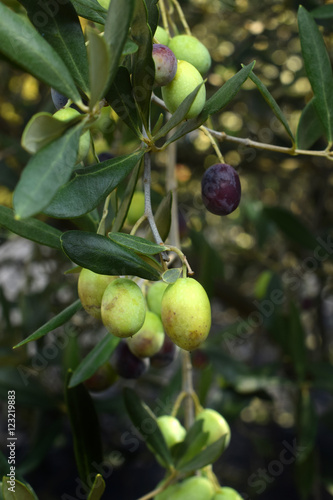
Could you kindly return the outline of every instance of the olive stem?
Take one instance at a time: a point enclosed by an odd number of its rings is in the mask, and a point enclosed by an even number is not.
[[[130,232],[130,235],[135,235],[139,227],[147,218],[147,217],[144,213],[137,221]]]
[[[108,214],[108,210],[111,196],[112,193],[111,193],[106,197],[103,209],[103,213],[97,230],[97,234],[103,235],[104,237],[105,233],[105,222]]]
[[[169,37],[170,37],[170,33],[168,24],[166,10],[164,2],[164,0],[160,0],[159,3],[161,14],[163,26]]]
[[[167,150],[166,182],[166,191],[172,193],[171,220],[171,226],[169,235],[169,239],[174,247],[180,248],[179,226],[178,211],[178,202],[177,187],[176,170],[177,148],[176,142],[170,144]],[[171,138],[172,131],[166,136]],[[170,119],[170,115],[168,112],[167,119]]]
[[[152,210],[151,203],[151,157],[149,152],[145,154],[144,161],[144,169],[143,182],[145,201],[145,210],[144,214],[147,219],[154,238],[157,244],[163,244],[162,240],[157,227],[155,221]],[[168,255],[164,252],[161,252],[164,261],[168,261],[169,259]]]
[[[183,253],[178,247],[174,246],[167,245],[167,251],[175,252],[179,257],[183,265],[185,265],[187,269],[188,273],[188,274],[193,275],[194,273],[190,266],[186,257]]]
[[[182,22],[184,28],[187,35],[191,36],[191,31],[184,14],[182,9],[178,1],[179,0],[172,0],[172,2],[176,8],[178,14],[181,22]]]
[[[203,126],[200,126],[200,130],[208,137],[211,143],[212,147],[213,147],[220,162],[221,163],[225,163],[224,158],[216,142],[216,139],[215,139],[207,128]]]

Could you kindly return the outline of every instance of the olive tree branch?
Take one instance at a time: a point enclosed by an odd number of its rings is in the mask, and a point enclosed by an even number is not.
[[[254,141],[248,138],[241,138],[229,135],[224,132],[219,132],[204,126],[199,127],[201,130],[205,129],[215,138],[220,141],[227,141],[258,149],[282,153],[287,154],[294,156],[302,155],[322,157],[326,158],[333,161],[333,156],[332,145],[328,145],[328,147],[324,150],[316,151],[318,150],[305,150],[299,149],[292,147],[288,147],[278,146],[270,144]],[[164,110],[168,111],[164,101],[153,94],[152,97],[152,101]]]
[[[181,22],[182,22],[183,26],[185,30],[186,34],[191,36],[191,31],[184,14],[182,9],[178,1],[179,0],[172,0],[172,2],[174,5],[176,9]]]

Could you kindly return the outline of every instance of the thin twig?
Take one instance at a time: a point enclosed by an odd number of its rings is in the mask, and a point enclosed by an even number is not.
[[[182,9],[178,1],[179,0],[172,0],[172,2],[176,8],[179,18],[182,23],[185,30],[186,34],[191,36],[191,31],[184,14]]]
[[[152,210],[151,201],[151,155],[149,152],[145,154],[144,161],[144,170],[143,181],[145,201],[145,210],[144,214],[147,219],[154,238],[157,244],[164,244],[159,233],[153,214]],[[161,252],[164,261],[168,261],[169,259],[168,255],[164,252]]]
[[[329,147],[324,150],[319,151],[315,150],[308,150],[296,149],[292,147],[285,147],[254,141],[248,138],[242,138],[236,137],[229,135],[224,132],[219,132],[204,126],[202,126],[202,129],[206,129],[211,135],[220,141],[227,141],[239,144],[257,149],[265,150],[287,154],[294,156],[303,155],[311,156],[324,157],[329,160],[333,161],[333,152]],[[163,100],[162,100],[153,94],[152,97],[152,101],[164,110],[168,111],[168,110]]]
[[[104,237],[105,233],[105,223],[108,213],[109,206],[111,195],[113,193],[110,193],[105,200],[102,217],[99,224],[97,231],[97,234],[103,235]]]
[[[200,130],[208,137],[211,143],[211,144],[215,151],[218,158],[221,163],[224,163],[224,159],[222,154],[216,142],[216,138],[214,138],[210,132],[206,127],[202,126],[200,126]]]

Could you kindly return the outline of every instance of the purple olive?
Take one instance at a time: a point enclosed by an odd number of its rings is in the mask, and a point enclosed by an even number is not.
[[[241,194],[241,187],[238,173],[230,165],[220,163],[213,165],[207,169],[202,178],[201,186],[202,188],[202,199],[207,210],[216,215],[227,215],[233,212],[239,205]]]
[[[155,64],[155,86],[164,86],[168,84],[172,81],[175,76],[177,69],[177,60],[174,54],[167,46],[160,44],[154,44],[152,56]]]
[[[148,358],[139,358],[134,355],[130,350],[126,342],[122,340],[117,346],[114,353],[114,367],[119,376],[128,379],[134,379],[138,378],[144,374],[148,370],[150,363]]]

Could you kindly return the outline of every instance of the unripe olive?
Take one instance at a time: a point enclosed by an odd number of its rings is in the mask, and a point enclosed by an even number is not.
[[[222,487],[215,495],[212,500],[243,500],[239,493],[233,489],[229,487]]]
[[[101,319],[101,303],[104,292],[106,288],[116,278],[115,276],[103,275],[95,273],[88,269],[83,268],[80,273],[78,283],[78,295],[85,310],[92,316],[98,319]]]
[[[177,69],[177,60],[174,54],[166,45],[160,44],[154,44],[153,49],[152,56],[154,61],[155,67],[155,77],[154,84],[157,86],[164,86],[170,83],[173,79],[176,73]]]
[[[145,200],[144,193],[141,191],[135,191],[133,195],[129,209],[127,215],[127,221],[130,225],[134,225],[140,217],[144,214],[145,206]]]
[[[163,295],[168,285],[168,284],[163,281],[160,281],[153,283],[148,290],[146,298],[147,298],[147,303],[150,310],[159,316],[161,316],[161,307]]]
[[[211,57],[208,50],[198,39],[193,36],[189,35],[178,35],[169,40],[169,47],[174,53],[177,59],[183,60],[188,62],[192,64],[202,75],[207,73],[211,65]]]
[[[79,145],[78,155],[77,160],[79,162],[84,160],[88,154],[90,147],[90,133],[88,130],[82,134],[80,138]],[[63,108],[59,109],[56,113],[54,113],[53,117],[61,121],[69,121],[81,115],[78,111],[74,109],[69,107],[70,108]]]
[[[184,349],[190,351],[198,347],[206,338],[210,330],[211,322],[211,311],[209,299],[203,287],[197,281],[192,278],[179,278],[176,282],[168,286],[163,295],[161,316],[163,325],[166,333],[176,345]]]
[[[160,429],[163,435],[168,447],[170,448],[176,444],[183,441],[186,435],[186,431],[177,418],[168,415],[164,415],[157,418],[157,422]]]
[[[155,37],[158,42],[159,43],[167,46],[169,42],[169,36],[167,32],[163,27],[159,26],[157,26],[155,33]]]
[[[206,478],[198,476],[193,476],[181,482],[171,486],[155,497],[155,500],[212,500],[214,495],[214,488],[212,483]]]
[[[172,82],[162,88],[162,96],[167,107],[171,113],[174,113],[182,103],[187,96],[203,81],[202,77],[198,70],[191,64],[182,60],[178,60],[177,70]],[[186,115],[187,119],[196,117],[202,110],[205,103],[206,93],[204,83],[200,88],[189,110]]]
[[[146,313],[145,299],[139,286],[132,280],[125,278],[117,278],[106,288],[102,298],[101,309],[101,314],[103,323],[109,332],[120,338],[124,338],[129,337],[136,333],[143,325]]]
[[[196,420],[203,420],[203,432],[208,432],[209,434],[208,440],[206,444],[207,446],[214,443],[223,436],[226,435],[225,444],[225,448],[229,445],[231,434],[230,428],[223,416],[216,411],[212,409],[205,409],[197,415]]]
[[[95,392],[100,392],[105,390],[115,383],[117,378],[117,374],[114,368],[107,362],[98,368],[94,374],[88,379],[84,383],[88,390]]]
[[[140,330],[131,337],[127,339],[128,346],[133,354],[139,357],[151,357],[159,351],[163,345],[164,339],[164,332],[162,323],[159,317],[154,313],[150,311],[147,311],[144,323]]]

